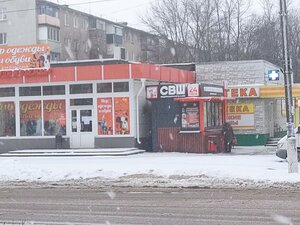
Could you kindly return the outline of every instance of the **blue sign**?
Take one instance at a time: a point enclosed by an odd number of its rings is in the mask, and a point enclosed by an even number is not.
[[[268,73],[268,80],[270,81],[274,81],[279,80],[279,75],[280,71],[278,70],[269,70]]]

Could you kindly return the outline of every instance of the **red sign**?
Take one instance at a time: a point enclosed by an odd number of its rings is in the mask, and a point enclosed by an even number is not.
[[[50,50],[48,45],[46,44],[36,44],[38,45],[16,46],[6,46],[0,47],[0,70],[20,69],[29,68],[50,68]]]

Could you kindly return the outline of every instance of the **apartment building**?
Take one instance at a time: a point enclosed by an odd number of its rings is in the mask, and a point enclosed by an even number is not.
[[[16,0],[1,2],[0,11],[0,45],[6,45],[10,46],[15,45],[41,44],[46,43],[50,46],[51,52],[51,61],[62,61],[109,58],[129,60],[129,61],[156,62],[159,49],[158,45],[159,41],[158,37],[149,33],[129,27],[126,23],[117,23],[85,13],[73,9],[66,5],[61,5],[43,0]]]

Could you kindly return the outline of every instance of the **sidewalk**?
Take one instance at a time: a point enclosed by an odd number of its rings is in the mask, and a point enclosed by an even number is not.
[[[133,148],[106,148],[102,149],[42,149],[24,150],[20,150],[10,151],[7,153],[0,154],[0,157],[53,157],[60,156],[64,157],[83,156],[126,156],[134,154],[144,153],[146,151],[141,149]]]
[[[12,186],[22,184],[49,185],[53,184],[60,185],[106,186],[133,186],[137,187],[141,186],[154,187],[211,187],[252,188],[261,187],[265,188],[274,187],[300,188],[300,174],[289,174],[286,160],[282,160],[275,155],[275,149],[263,146],[243,147],[238,146],[233,149],[231,153],[207,154],[175,153],[152,153],[146,152],[142,154],[138,154],[123,156],[85,156],[71,157],[67,156],[55,157],[0,157],[0,186]]]

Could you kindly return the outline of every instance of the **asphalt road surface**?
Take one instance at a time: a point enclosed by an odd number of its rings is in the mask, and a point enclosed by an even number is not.
[[[300,224],[300,190],[282,190],[274,189],[252,190],[217,189],[195,189],[131,188],[101,188],[97,189],[79,188],[58,188],[0,188],[0,224],[10,225],[29,224],[59,224],[63,225],[82,224],[108,224],[163,225],[241,225]]]

